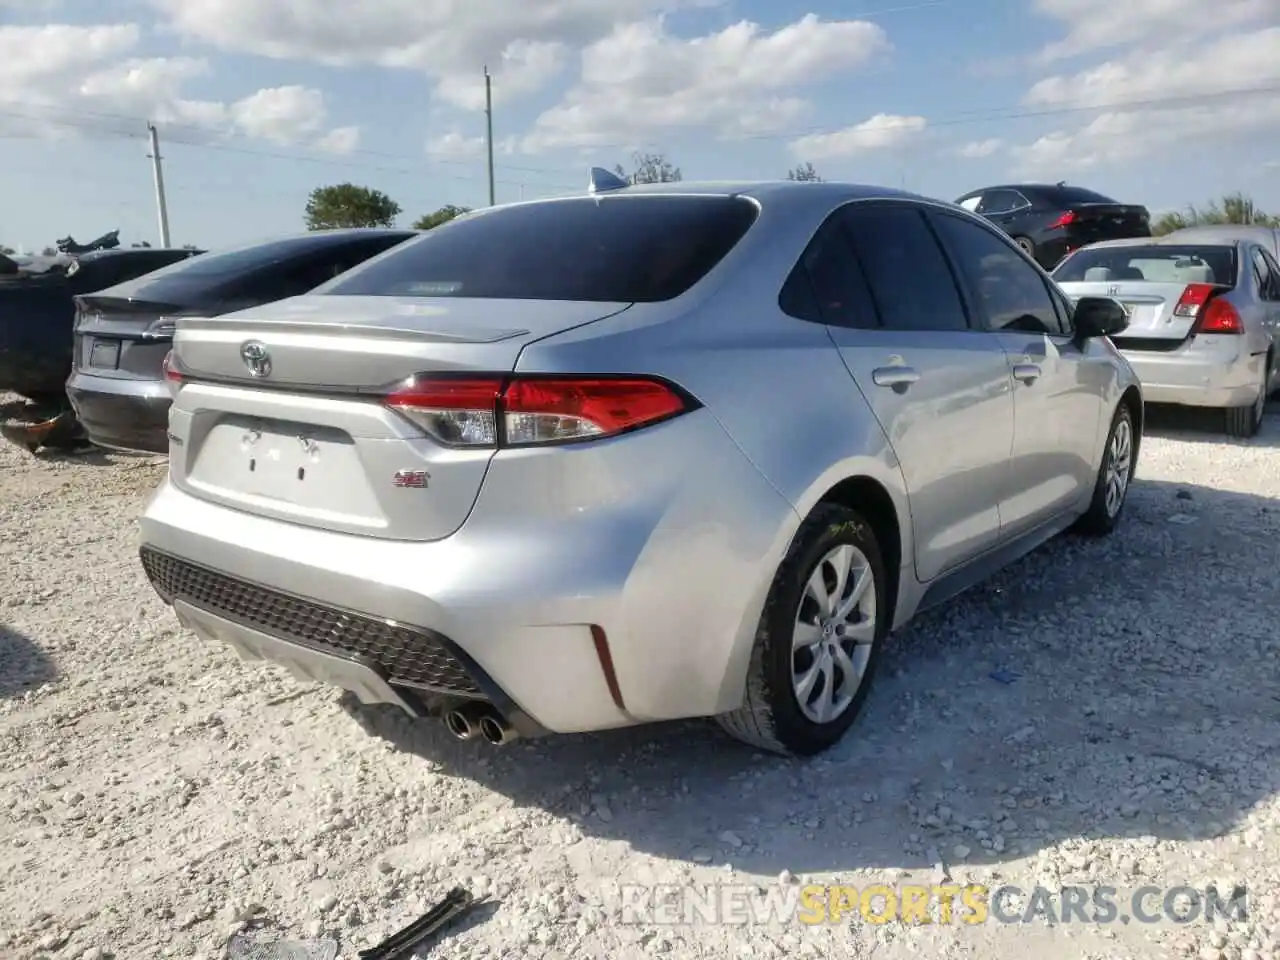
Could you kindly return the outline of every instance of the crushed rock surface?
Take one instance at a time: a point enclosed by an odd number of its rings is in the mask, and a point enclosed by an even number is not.
[[[1222,960],[1280,959],[1280,799],[1280,411],[1273,410],[1259,438],[1233,442],[1190,415],[1154,414],[1120,532],[1101,543],[1062,537],[897,636],[856,732],[824,758],[800,763],[756,754],[727,739],[710,723],[683,723],[493,747],[454,741],[437,722],[415,723],[196,640],[153,594],[136,559],[136,519],[166,469],[163,459],[95,452],[69,457],[0,445],[0,955],[10,959],[224,957],[231,935],[337,940],[346,959],[414,919],[459,883],[489,902],[436,943],[431,958],[845,957],[1088,960],[1170,957]],[[1021,888],[1004,912],[1029,913],[1034,888],[1115,886],[1120,914],[1134,889],[1182,887],[1248,887],[1247,914],[1180,923],[1061,922],[1060,894],[1024,923],[751,923],[657,922],[621,884],[669,884],[795,897],[802,883],[933,884],[945,881]]]

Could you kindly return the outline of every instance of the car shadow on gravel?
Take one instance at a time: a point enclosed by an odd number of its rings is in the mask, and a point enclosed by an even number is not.
[[[1144,434],[1187,442],[1270,448],[1280,448],[1280,400],[1272,399],[1267,406],[1262,426],[1258,434],[1251,438],[1237,438],[1226,435],[1223,412],[1216,409],[1185,407],[1166,405],[1148,405],[1145,410]]]
[[[940,857],[954,870],[1022,858],[1065,842],[1085,864],[1089,839],[1131,839],[1136,852],[1158,840],[1208,839],[1233,828],[1252,807],[1280,790],[1280,629],[1276,629],[1276,543],[1280,535],[1280,500],[1138,478],[1117,535],[1100,541],[1064,536],[895,636],[863,715],[847,739],[822,758],[800,761],[762,755],[731,742],[711,723],[671,723],[585,736],[554,737],[496,748],[452,739],[438,722],[411,723],[398,714],[343,702],[367,731],[525,805],[537,806],[575,821],[586,834],[673,861],[723,864],[754,873],[835,873],[854,868],[929,869]],[[1107,869],[1124,875],[1130,864],[1115,861]]]
[[[0,700],[19,697],[57,678],[57,671],[53,662],[33,641],[4,624],[0,624]]]

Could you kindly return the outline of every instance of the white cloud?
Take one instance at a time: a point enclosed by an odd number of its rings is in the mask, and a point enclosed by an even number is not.
[[[322,151],[337,154],[346,154],[352,152],[358,147],[360,139],[360,128],[355,126],[345,126],[333,129],[315,141],[315,146]]]
[[[956,150],[958,156],[970,159],[977,159],[991,156],[1001,149],[1003,141],[997,138],[967,142]]]
[[[923,116],[902,116],[880,113],[859,124],[835,131],[808,135],[791,142],[790,149],[796,157],[808,160],[849,157],[868,152],[899,147],[908,143],[926,130],[927,122]]]
[[[494,104],[515,100],[539,90],[563,70],[568,49],[561,43],[518,40],[509,44],[502,51],[496,64],[488,64],[491,76],[491,91]],[[485,87],[482,72],[447,74],[440,79],[436,92],[441,99],[460,108],[478,111],[483,109],[485,104]]]
[[[469,137],[457,131],[451,131],[442,135],[428,139],[424,152],[435,159],[445,161],[472,160],[484,157],[486,149],[484,136]],[[508,136],[494,141],[494,154],[511,155],[517,151],[519,143],[518,137]]]
[[[487,64],[492,74],[495,101],[535,92],[558,72],[568,49],[585,45],[607,34],[616,22],[646,17],[677,8],[716,5],[720,0],[406,0],[384,0],[360,5],[347,0],[151,0],[178,33],[225,50],[252,53],[280,59],[306,60],[335,65],[369,64],[420,71],[439,80],[438,96],[460,107],[476,107],[483,99],[482,69]]]
[[[687,39],[670,35],[662,18],[618,24],[610,34],[582,50],[580,79],[560,103],[540,115],[522,146],[530,152],[556,147],[635,146],[675,131],[706,127],[723,137],[776,132],[805,114],[810,105],[794,91],[858,66],[891,49],[882,28],[865,21],[825,21],[811,14],[770,33],[745,19],[709,35]]]
[[[207,60],[188,57],[132,57],[142,38],[137,24],[79,25],[55,24],[42,26],[0,26],[0,101],[5,107],[0,120],[6,133],[65,137],[77,133],[137,132],[142,118],[173,127],[198,128],[183,132],[184,139],[234,132],[282,143],[311,142],[323,149],[350,149],[356,144],[354,127],[325,132],[326,106],[321,92],[296,85],[260,90],[234,102],[189,99],[183,92],[188,82],[211,73]]]
[[[321,133],[327,113],[323,95],[317,90],[295,85],[260,90],[234,103],[229,110],[230,117],[241,129],[251,136],[287,144],[309,139]]]
[[[1055,174],[1129,162],[1187,143],[1245,135],[1280,125],[1280,97],[1264,88],[1280,85],[1280,26],[1262,30],[1244,31],[1194,43],[1174,42],[1160,49],[1137,48],[1124,56],[1075,73],[1051,76],[1037,82],[1023,99],[1026,104],[1049,108],[1113,104],[1073,130],[1060,129],[1012,150],[1019,172],[1028,175]],[[1253,89],[1256,93],[1233,93]]]
[[[426,146],[426,154],[436,158],[446,160],[465,160],[479,158],[485,154],[485,137],[467,137],[456,131],[451,131],[443,135],[429,139]]]
[[[1035,7],[1042,13],[1064,24],[1067,31],[1065,37],[1046,46],[1041,52],[1043,60],[1057,60],[1100,50],[1176,40],[1194,40],[1208,33],[1237,27],[1245,23],[1264,20],[1276,14],[1275,0],[1214,0],[1208,6],[1204,0],[1036,0]]]

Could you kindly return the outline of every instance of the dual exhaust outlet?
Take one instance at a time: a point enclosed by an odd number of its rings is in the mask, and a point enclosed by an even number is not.
[[[509,743],[518,736],[515,730],[490,704],[465,704],[444,714],[444,723],[449,732],[459,740],[469,740],[479,736],[492,745],[499,746]]]

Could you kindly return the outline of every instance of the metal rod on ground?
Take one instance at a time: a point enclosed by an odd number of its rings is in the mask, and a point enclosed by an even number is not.
[[[487,131],[486,135],[489,199],[489,206],[496,205],[495,190],[493,140],[491,77],[486,65],[484,69],[485,87],[485,107]]]
[[[150,158],[152,159],[160,233],[160,244],[162,248],[170,248],[170,237],[164,184],[157,129],[154,124],[148,123],[151,149]]]

